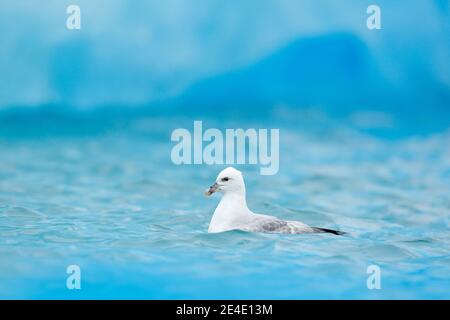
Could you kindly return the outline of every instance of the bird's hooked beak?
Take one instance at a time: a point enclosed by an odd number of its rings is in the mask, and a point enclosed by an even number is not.
[[[216,181],[214,184],[209,187],[210,188],[205,191],[205,196],[209,196],[216,192],[218,190],[219,186]]]

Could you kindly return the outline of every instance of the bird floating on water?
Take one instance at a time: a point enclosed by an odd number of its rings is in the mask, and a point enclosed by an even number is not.
[[[247,207],[245,183],[241,172],[232,167],[229,167],[220,172],[214,184],[205,191],[205,195],[209,196],[216,192],[221,192],[223,195],[221,200],[214,213],[209,226],[208,233],[216,233],[234,230],[240,230],[250,232],[281,233],[288,234],[319,233],[329,233],[342,236],[345,232],[325,228],[311,227],[299,221],[285,221],[272,216],[254,213]]]

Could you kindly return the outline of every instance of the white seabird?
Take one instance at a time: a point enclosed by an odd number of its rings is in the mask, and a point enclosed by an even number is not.
[[[232,167],[229,167],[220,172],[215,182],[204,194],[209,196],[218,191],[223,194],[222,198],[214,213],[209,226],[208,233],[216,233],[234,230],[240,230],[250,232],[282,233],[291,234],[314,233],[331,233],[337,235],[343,235],[345,232],[323,228],[311,227],[301,222],[295,221],[284,221],[272,216],[254,213],[247,207],[246,198],[246,191],[243,177],[241,172]]]

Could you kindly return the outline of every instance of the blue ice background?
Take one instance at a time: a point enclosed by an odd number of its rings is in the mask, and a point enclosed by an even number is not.
[[[374,1],[86,1],[76,1],[82,9],[82,30],[70,31],[65,28],[65,8],[74,1],[5,1],[1,2],[0,23],[0,298],[449,298],[450,156],[450,7],[448,1],[375,1],[382,8],[382,30],[372,32],[366,28],[366,7]],[[204,233],[217,199],[206,200],[199,195],[222,167],[218,166],[174,166],[170,161],[170,132],[177,127],[190,128],[196,119],[203,119],[208,127],[280,128],[282,133],[280,173],[273,177],[259,177],[257,167],[244,166],[253,208],[283,217],[350,231],[353,237],[340,239],[310,236],[300,238],[234,233],[211,235]],[[83,288],[79,293],[65,289],[66,265],[78,263],[83,269]],[[381,265],[383,272],[383,291],[370,291],[365,287],[366,266],[373,263]]]
[[[77,1],[82,9],[82,31],[65,30],[65,9],[71,1],[3,1],[0,16],[0,70],[0,107],[53,105],[86,109],[107,106],[155,105],[169,98],[185,96],[193,108],[215,104],[287,104],[300,108],[321,106],[332,112],[365,108],[412,114],[426,110],[437,113],[446,112],[449,99],[449,1],[377,1],[382,9],[382,31],[371,31],[366,28],[366,9],[371,1],[244,1],[186,1],[172,0],[161,3],[154,1],[97,1]]]

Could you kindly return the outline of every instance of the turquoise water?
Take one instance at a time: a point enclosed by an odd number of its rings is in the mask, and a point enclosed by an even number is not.
[[[258,166],[235,166],[244,172],[248,191],[248,203],[252,210],[323,227],[336,228],[349,232],[350,236],[252,234],[241,232],[207,234],[208,223],[220,197],[204,198],[203,193],[224,166],[189,165],[175,166],[170,159],[172,129],[179,127],[192,128],[193,118],[142,117],[109,123],[101,119],[82,121],[2,121],[0,138],[0,298],[151,298],[257,298],[407,299],[411,298],[442,299],[450,297],[450,131],[444,131],[420,135],[400,135],[394,138],[375,135],[347,123],[288,114],[272,117],[270,123],[257,120],[204,121],[205,126],[224,128],[245,127],[280,128],[280,172],[273,176],[260,176]],[[66,267],[73,264],[81,267],[81,290],[67,290],[66,285]],[[369,290],[366,285],[368,266],[373,264],[381,267],[381,290]]]

